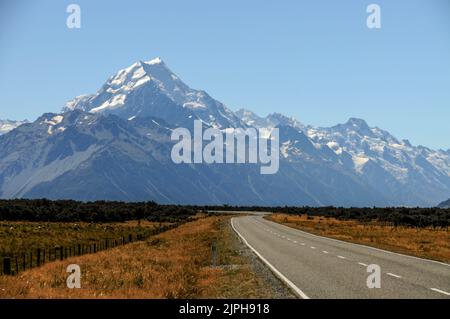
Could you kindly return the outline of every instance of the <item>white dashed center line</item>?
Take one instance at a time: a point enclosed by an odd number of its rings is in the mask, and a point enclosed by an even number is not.
[[[324,250],[323,252],[324,254],[328,254],[328,252]]]
[[[313,246],[309,247],[312,249],[316,249],[317,248]]]
[[[436,288],[430,288],[431,290],[445,295],[450,296],[450,293]]]
[[[341,259],[346,259],[346,257],[338,255],[337,257]]]
[[[387,273],[387,275],[397,278],[401,278],[401,276],[391,273]]]
[[[367,264],[360,262],[357,263],[360,265],[365,267],[369,266]]]

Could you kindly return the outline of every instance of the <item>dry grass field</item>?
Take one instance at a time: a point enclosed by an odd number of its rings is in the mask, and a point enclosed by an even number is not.
[[[432,259],[450,263],[450,232],[444,229],[397,227],[382,224],[375,221],[366,223],[362,223],[355,221],[343,221],[332,218],[318,217],[310,217],[303,215],[273,214],[265,218],[282,224],[318,235],[329,237],[345,241],[362,244],[419,257]]]
[[[11,254],[19,254],[37,249],[52,248],[56,246],[68,246],[76,244],[86,244],[104,239],[116,239],[126,237],[130,234],[135,235],[140,234],[145,235],[148,231],[156,230],[160,227],[166,225],[170,225],[170,223],[161,223],[145,221],[140,222],[136,221],[101,223],[73,222],[30,222],[0,221],[0,257]]]
[[[137,242],[94,254],[75,257],[62,261],[58,261],[21,273],[17,276],[0,276],[0,298],[272,298],[274,293],[263,280],[253,273],[249,260],[237,253],[235,241],[229,227],[229,216],[203,218],[190,222],[168,231],[151,237],[145,241]],[[81,269],[81,289],[67,289],[66,284],[66,267],[70,264],[78,264]],[[211,244],[217,242],[217,267],[211,266]]]

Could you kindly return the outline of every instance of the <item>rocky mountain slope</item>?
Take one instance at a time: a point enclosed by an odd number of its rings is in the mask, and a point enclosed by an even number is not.
[[[450,151],[434,150],[421,146],[414,146],[406,140],[400,141],[386,131],[376,127],[370,127],[364,120],[352,118],[348,122],[327,128],[313,127],[277,113],[262,117],[248,110],[240,110],[235,113],[203,91],[192,89],[173,73],[160,58],[147,61],[140,61],[114,74],[95,94],[79,96],[67,103],[60,114],[45,114],[32,123],[23,124],[0,137],[0,198],[28,197],[69,198],[81,200],[103,199],[136,201],[153,200],[163,203],[262,205],[308,205],[377,206],[408,205],[433,206],[447,197],[450,192]],[[252,127],[268,132],[277,126],[280,132],[280,169],[276,175],[261,175],[258,164],[173,164],[170,155],[173,143],[170,139],[171,131],[178,127],[192,128],[195,119],[202,121],[205,127],[246,129]]]

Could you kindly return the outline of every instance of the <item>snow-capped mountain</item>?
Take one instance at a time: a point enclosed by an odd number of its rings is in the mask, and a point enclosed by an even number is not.
[[[385,196],[402,205],[432,205],[440,201],[448,195],[450,186],[450,160],[449,151],[434,150],[421,146],[414,147],[408,140],[399,141],[388,132],[377,127],[370,127],[363,119],[351,118],[346,123],[327,128],[315,127],[305,125],[292,118],[288,118],[280,114],[271,114],[264,118],[250,111],[242,109],[235,113],[248,125],[255,127],[263,127],[284,126],[290,128],[288,134],[285,128],[280,152],[286,161],[294,161],[300,159],[319,157],[358,175],[360,179],[366,182]]]
[[[353,118],[346,123],[327,128],[305,125],[294,118],[275,113],[262,117],[248,110],[240,110],[235,113],[203,91],[191,89],[158,58],[148,61],[140,61],[116,73],[95,94],[80,96],[68,102],[60,114],[45,113],[34,122],[22,125],[0,137],[0,198],[30,197],[37,198],[95,200],[99,199],[136,201],[153,200],[163,203],[263,205],[409,206],[434,206],[450,195],[450,151],[434,150],[421,146],[414,146],[406,140],[400,141],[388,132],[376,127],[370,127],[364,120]],[[260,175],[259,165],[249,164],[224,165],[220,164],[173,164],[170,155],[173,143],[169,138],[173,129],[181,126],[191,128],[195,119],[201,119],[204,125],[223,129],[253,127],[268,131],[277,127],[280,133],[280,164],[278,173],[273,175]]]
[[[367,203],[381,206],[385,200],[376,195],[376,191],[359,181],[356,176],[342,171],[338,168],[329,167],[318,157],[313,161],[283,162],[278,173],[273,175],[261,175],[259,165],[253,164],[227,165],[219,164],[207,165],[175,164],[171,161],[170,154],[173,143],[169,137],[174,126],[158,118],[142,117],[126,120],[115,115],[92,113],[75,110],[59,114],[46,113],[33,123],[23,125],[0,137],[0,198],[17,198],[15,197],[90,200],[103,199],[136,201],[153,200],[163,203],[218,204],[226,203],[243,205],[262,204],[266,205],[299,204],[320,205],[336,203],[342,205],[363,205]],[[353,189],[351,194],[345,189],[344,184]]]
[[[336,154],[348,153],[351,157],[353,164],[353,168],[363,179],[386,195],[393,194],[407,205],[426,204],[432,205],[448,195],[448,189],[450,185],[450,156],[442,150],[435,151],[422,146],[413,147],[408,140],[400,141],[386,131],[376,127],[369,127],[364,120],[352,118],[346,124],[340,124],[330,128],[308,128],[307,135],[316,144],[329,146]]]
[[[10,131],[23,124],[27,123],[27,121],[26,120],[22,121],[3,120],[0,120],[0,135],[4,134]]]
[[[115,114],[126,119],[137,117],[154,116],[164,119],[166,122],[179,125],[188,119],[196,118],[202,120],[205,124],[220,128],[235,127],[242,127],[243,124],[236,115],[223,104],[215,100],[204,91],[191,89],[176,75],[172,72],[159,57],[149,61],[139,61],[110,77],[100,90],[96,94],[79,96],[67,103],[62,111],[67,111],[76,109],[96,113],[102,113]]]

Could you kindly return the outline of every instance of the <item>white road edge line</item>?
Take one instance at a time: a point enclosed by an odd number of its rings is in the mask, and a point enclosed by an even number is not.
[[[247,241],[239,232],[235,227],[233,222],[234,218],[232,218],[231,221],[231,225],[233,229],[236,233],[249,248],[268,266],[276,276],[284,282],[294,291],[296,295],[303,299],[310,299],[304,292],[293,283],[278,270],[268,261],[254,248],[250,245]]]
[[[450,264],[445,263],[430,259],[422,258],[390,251],[374,247],[361,244],[353,243],[340,240],[332,238],[316,235],[311,233],[294,228],[278,223],[271,221],[267,220],[263,218],[264,222],[266,222],[270,224],[274,224],[283,228],[300,232],[304,234],[323,239],[336,242],[363,247],[378,251],[396,255],[414,259],[423,261],[428,262],[430,262],[450,267]],[[262,224],[264,223],[260,221],[259,221],[258,222]]]
[[[401,276],[391,273],[387,273],[387,275],[397,278],[403,278]]]
[[[431,290],[445,295],[450,296],[450,293],[447,292],[436,288],[430,288]]]

